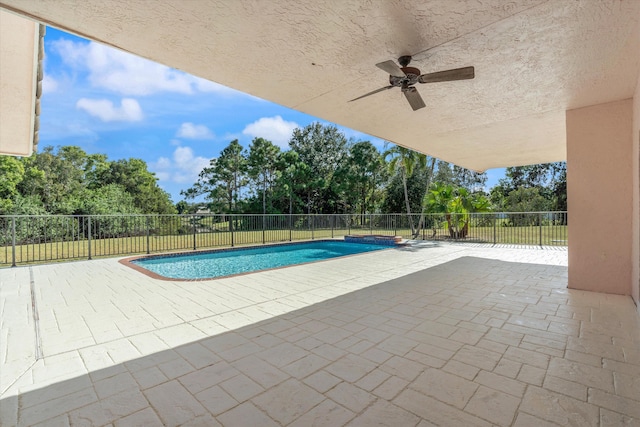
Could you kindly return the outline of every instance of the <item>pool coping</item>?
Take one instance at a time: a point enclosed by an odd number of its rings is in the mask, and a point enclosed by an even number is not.
[[[187,255],[237,251],[245,249],[250,249],[291,245],[304,243],[321,242],[346,242],[341,239],[319,239],[315,240],[306,240],[271,243],[269,244],[253,245],[230,247],[214,249],[207,249],[164,253],[139,255],[125,258],[118,260],[119,263],[147,276],[154,279],[163,281],[192,282],[216,280],[242,276],[261,272],[270,271],[311,264],[346,258],[361,255],[370,252],[379,252],[377,251],[371,251],[334,257],[326,259],[270,268],[215,277],[190,279],[176,278],[172,278],[161,275],[136,264],[133,261],[152,258],[166,258],[177,257]],[[403,243],[392,245],[376,245],[383,247],[378,251],[382,251],[407,246]]]

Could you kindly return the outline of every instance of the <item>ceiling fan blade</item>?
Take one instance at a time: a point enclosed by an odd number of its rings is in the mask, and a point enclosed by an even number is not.
[[[404,78],[406,75],[396,63],[390,60],[376,64],[377,67],[385,71],[389,74],[396,77]]]
[[[426,105],[423,100],[419,93],[415,87],[410,87],[402,90],[407,100],[411,106],[414,111],[426,107]]]
[[[474,66],[466,67],[454,69],[431,73],[423,74],[417,79],[421,83],[428,83],[441,82],[461,80],[469,79],[473,79],[475,75],[474,69]]]
[[[382,91],[390,89],[396,86],[389,85],[375,90],[358,97],[350,100],[349,102],[355,101]]]

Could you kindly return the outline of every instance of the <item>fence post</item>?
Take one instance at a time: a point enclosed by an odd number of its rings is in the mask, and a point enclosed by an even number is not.
[[[91,241],[92,232],[91,225],[91,215],[87,216],[87,221],[88,227],[87,225],[88,235],[87,233],[88,239],[88,260],[92,260]]]
[[[290,212],[289,217],[289,240],[291,243],[292,239],[292,215]]]
[[[497,218],[497,214],[494,214],[493,223],[493,243],[495,246],[497,242],[496,235],[496,230]]]
[[[46,240],[47,232],[46,223],[47,225],[46,219],[43,225],[44,243],[44,252],[45,262],[47,259],[47,249]]]
[[[266,215],[263,211],[262,220],[262,240],[263,246],[266,242],[265,237],[265,227]]]
[[[331,237],[334,238],[334,223],[335,215],[331,215],[330,217],[331,227]]]
[[[370,234],[373,235],[373,214],[369,214],[370,231]]]
[[[192,215],[191,221],[192,219],[193,238],[193,248],[194,252],[197,248],[196,239],[196,219],[195,215]]]
[[[16,267],[16,240],[15,221],[15,216],[12,216],[12,267]]]
[[[312,240],[314,240],[314,224],[315,226],[314,216],[310,216],[311,228],[312,236]]]
[[[539,244],[542,248],[542,213],[538,213],[539,219]]]
[[[351,216],[350,213],[347,217],[348,231],[348,235],[352,234],[351,233]]]
[[[150,254],[150,230],[149,217],[147,214],[145,223],[146,225],[146,253],[149,254]]]
[[[229,226],[231,233],[231,247],[234,247],[234,229],[233,216],[231,213],[229,216]]]
[[[398,219],[397,215],[394,215],[392,218],[394,230],[394,236],[398,235],[397,234],[397,225]]]

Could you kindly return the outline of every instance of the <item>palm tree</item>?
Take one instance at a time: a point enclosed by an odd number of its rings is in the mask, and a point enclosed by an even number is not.
[[[484,196],[480,194],[471,194],[466,188],[455,188],[450,185],[444,185],[440,183],[434,183],[432,188],[424,199],[423,203],[427,208],[429,212],[438,213],[444,213],[451,239],[466,238],[468,233],[470,216],[471,213],[477,213],[490,212],[490,201]]]
[[[412,235],[415,235],[415,228],[413,224],[407,186],[407,177],[412,176],[415,166],[427,159],[424,155],[404,147],[398,146],[393,146],[392,148],[388,149],[382,154],[385,159],[390,158],[388,167],[391,174],[401,172],[408,221],[410,226]]]
[[[436,160],[436,157],[431,157],[431,165],[430,165],[426,183],[425,188],[425,192],[423,197],[423,201],[428,196],[432,179],[433,177]],[[424,225],[425,219],[425,215],[426,207],[425,203],[422,203],[421,213],[420,216],[419,223],[413,235],[413,238],[416,239],[420,233],[420,232]],[[427,156],[424,156],[425,164],[427,160]]]

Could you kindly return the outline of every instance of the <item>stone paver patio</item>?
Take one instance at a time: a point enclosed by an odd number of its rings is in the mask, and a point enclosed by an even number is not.
[[[607,426],[640,425],[640,318],[630,297],[567,290],[567,251],[560,249],[521,249],[446,244],[422,244],[412,248],[396,249],[214,281],[178,282],[154,280],[109,259],[0,270],[0,425],[229,426],[492,426]]]

